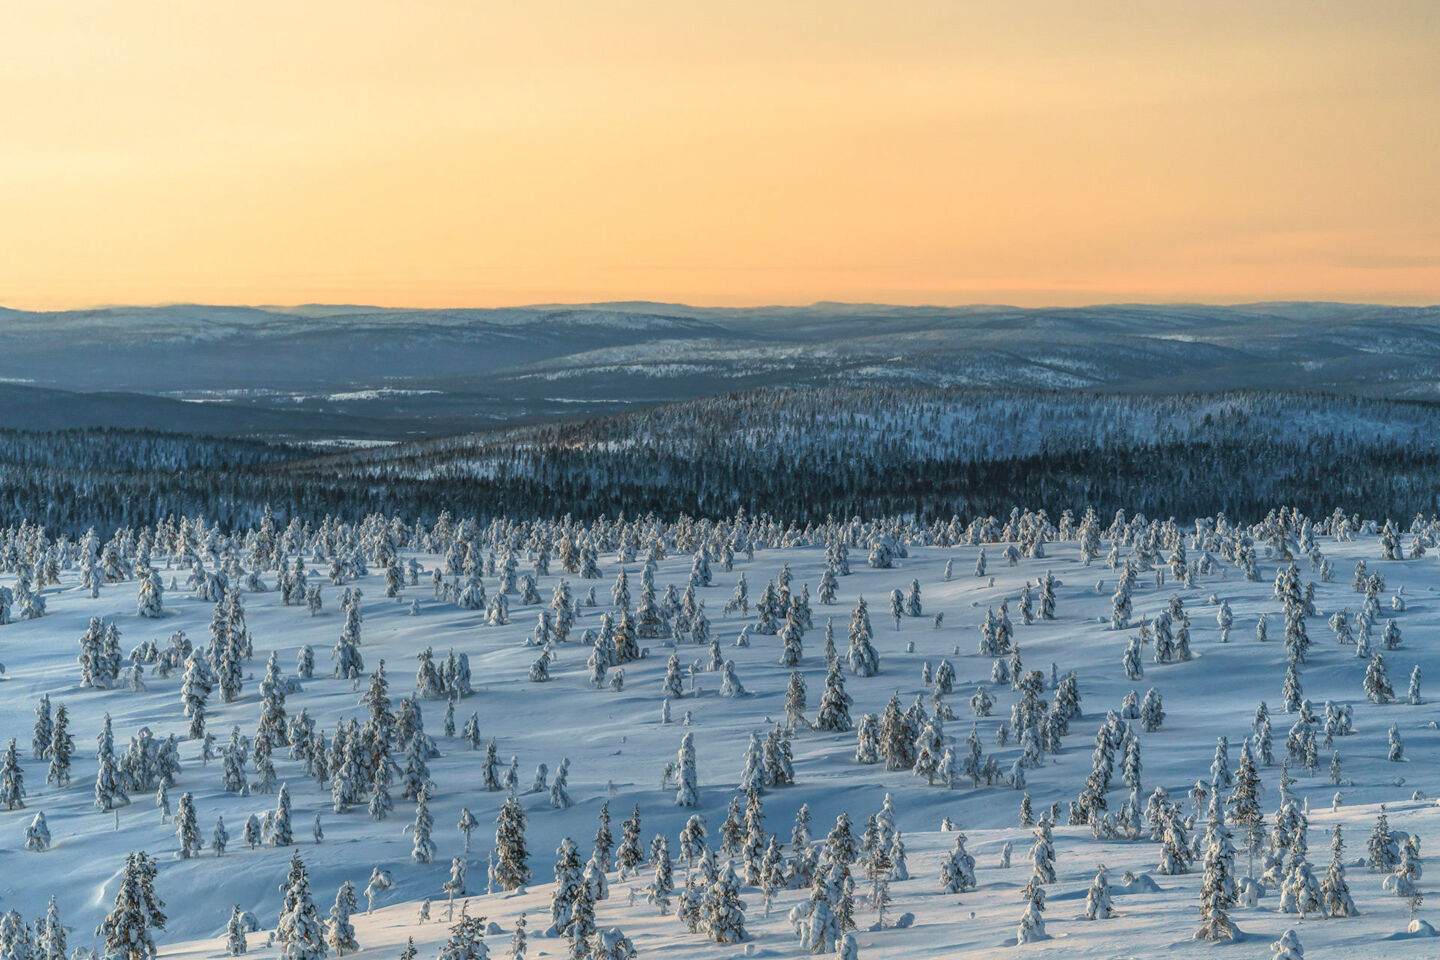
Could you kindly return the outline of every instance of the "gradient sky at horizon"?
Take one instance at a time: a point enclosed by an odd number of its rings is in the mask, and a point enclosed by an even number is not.
[[[935,304],[1326,299],[1403,303],[1440,302],[1440,2],[959,2],[955,0],[734,0],[728,3],[420,0],[211,3],[186,0],[0,2],[0,305],[49,309],[112,303],[362,303],[427,307],[644,299],[710,304],[804,303],[821,299]]]

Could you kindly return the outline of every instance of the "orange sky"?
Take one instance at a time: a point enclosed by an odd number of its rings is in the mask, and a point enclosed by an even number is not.
[[[914,303],[1327,299],[1440,302],[1440,3],[966,2],[959,0],[730,0],[726,3],[526,0],[244,0],[0,0],[0,305],[49,308],[124,302],[347,303],[430,306],[625,299],[731,304],[856,300]]]

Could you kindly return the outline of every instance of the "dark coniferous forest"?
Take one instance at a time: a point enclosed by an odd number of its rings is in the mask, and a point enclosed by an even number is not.
[[[0,523],[27,518],[73,534],[91,526],[150,525],[165,516],[202,514],[228,526],[254,523],[266,503],[283,519],[359,518],[374,511],[432,522],[442,511],[472,517],[729,516],[740,510],[808,523],[831,517],[906,515],[926,519],[1002,514],[1017,506],[1059,513],[1092,507],[1105,516],[1120,507],[1163,518],[1223,513],[1236,518],[1257,518],[1278,503],[1296,506],[1313,515],[1341,509],[1399,518],[1440,509],[1440,404],[1287,392],[1242,392],[1164,396],[903,387],[763,389],[658,406],[641,411],[416,442],[337,450],[300,443],[198,437],[143,431],[0,432]]]

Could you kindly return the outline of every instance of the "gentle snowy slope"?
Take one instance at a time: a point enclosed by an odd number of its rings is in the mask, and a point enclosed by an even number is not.
[[[1045,913],[1050,940],[1016,947],[1014,929],[1023,906],[1019,891],[1030,875],[1028,830],[1013,828],[966,830],[967,848],[976,861],[977,889],[957,896],[939,891],[940,860],[953,848],[954,834],[937,832],[906,834],[911,880],[893,883],[891,924],[904,913],[914,914],[912,927],[871,930],[875,917],[863,900],[857,904],[859,956],[892,960],[945,960],[1012,956],[1033,960],[1149,960],[1178,957],[1269,958],[1268,945],[1288,929],[1297,929],[1309,960],[1367,960],[1434,957],[1438,940],[1403,935],[1410,920],[1403,901],[1380,889],[1380,877],[1364,873],[1362,841],[1372,827],[1378,807],[1364,806],[1313,814],[1311,824],[1316,841],[1325,841],[1337,822],[1354,841],[1347,866],[1360,915],[1339,921],[1277,914],[1273,892],[1257,909],[1236,911],[1234,918],[1245,937],[1239,943],[1219,947],[1194,941],[1189,935],[1198,922],[1199,872],[1170,877],[1155,874],[1155,843],[1097,843],[1083,827],[1056,828],[1057,874]],[[610,883],[610,896],[596,911],[602,928],[618,927],[632,940],[639,956],[699,960],[746,957],[808,957],[797,945],[787,911],[807,898],[808,890],[784,891],[777,896],[767,919],[759,892],[746,889],[748,943],[722,946],[689,934],[673,914],[663,917],[645,902],[646,877]],[[492,956],[505,956],[516,919],[524,913],[530,938],[528,957],[564,958],[569,955],[567,940],[542,935],[551,908],[548,870],[527,892],[476,894],[456,904],[454,915],[484,916],[499,929],[485,937]],[[447,902],[438,893],[431,905],[431,922],[420,922],[418,901],[382,907],[355,919],[361,959],[395,958],[413,936],[421,959],[437,956],[449,933]],[[1406,803],[1387,808],[1393,828],[1432,837],[1440,826],[1440,812],[1432,804]],[[1085,895],[1100,863],[1108,867],[1116,917],[1107,921],[1083,920]],[[227,956],[223,939],[210,938],[167,946],[165,957],[218,959]],[[251,935],[248,957],[278,957],[278,948],[265,945],[267,930]],[[1010,869],[998,866],[1005,842],[1015,845]],[[1128,893],[1121,879],[1126,870],[1140,877]],[[857,900],[867,887],[858,882]]]
[[[700,673],[696,690],[672,705],[673,724],[662,725],[660,685],[669,651],[652,639],[649,658],[626,666],[624,692],[590,689],[580,635],[597,624],[620,564],[602,557],[603,580],[569,580],[578,597],[594,584],[602,606],[586,608],[545,685],[527,682],[536,612],[512,597],[510,626],[486,627],[481,613],[434,600],[425,576],[398,601],[385,600],[383,575],[365,577],[363,647],[367,671],[384,657],[396,700],[412,691],[416,652],[426,646],[469,653],[476,692],[457,706],[457,723],[476,711],[484,738],[496,737],[502,761],[518,756],[523,790],[538,764],[570,759],[573,809],[554,811],[542,794],[521,796],[529,817],[532,893],[476,899],[470,909],[509,927],[518,911],[529,911],[533,933],[544,926],[554,848],[568,834],[588,853],[600,804],[608,799],[615,827],[639,804],[646,847],[656,831],[675,836],[688,815],[658,783],[684,732],[695,733],[704,817],[717,830],[738,781],[747,737],[783,721],[786,680],[775,637],[752,636],[748,649],[732,646],[745,620],[720,616],[739,574],[748,576],[752,602],[784,563],[810,589],[815,615],[802,660],[812,717],[823,686],[822,629],[832,615],[843,657],[846,624],[858,594],[869,598],[883,672],[872,678],[846,677],[854,715],[880,711],[894,692],[905,706],[922,692],[921,665],[949,659],[958,674],[947,735],[962,746],[971,724],[968,697],[983,682],[998,698],[993,716],[976,721],[983,745],[1007,770],[1018,751],[994,740],[1016,694],[990,683],[991,659],[977,655],[978,626],[989,608],[1007,597],[1026,668],[1077,672],[1083,707],[1060,754],[1026,775],[1036,810],[1073,799],[1090,767],[1092,736],[1128,691],[1161,690],[1168,716],[1159,732],[1141,734],[1144,794],[1162,785],[1178,800],[1208,771],[1217,735],[1230,737],[1232,769],[1259,700],[1269,702],[1279,757],[1292,719],[1282,712],[1283,622],[1271,590],[1277,563],[1263,557],[1256,583],[1224,564],[1189,590],[1142,573],[1135,599],[1136,622],[1180,595],[1192,617],[1194,661],[1161,666],[1146,660],[1144,680],[1126,680],[1120,657],[1134,631],[1107,629],[1116,573],[1100,562],[1083,567],[1075,543],[1050,543],[1047,557],[1005,566],[1001,544],[987,544],[988,576],[973,577],[977,547],[916,547],[891,570],[868,569],[858,549],[834,607],[814,599],[825,553],[819,548],[765,549],[700,591],[723,651],[751,696],[721,698],[717,673]],[[246,849],[238,835],[247,815],[274,807],[274,796],[223,794],[218,763],[201,765],[194,741],[181,744],[184,768],[170,799],[193,792],[204,838],[222,813],[233,837],[226,857],[177,860],[173,825],[162,823],[151,796],[139,796],[114,819],[93,809],[94,741],[104,711],[112,715],[119,750],[141,725],[184,736],[178,678],[147,677],[147,692],[85,690],[78,686],[77,641],[91,616],[116,618],[125,648],[182,629],[198,643],[207,637],[212,605],[169,590],[160,621],[135,616],[135,582],[108,585],[92,600],[69,571],[47,592],[48,616],[0,628],[0,736],[18,738],[28,793],[26,809],[0,814],[0,905],[34,919],[54,893],[76,945],[93,942],[91,931],[110,905],[125,852],[142,848],[160,857],[159,893],[170,904],[166,954],[214,957],[232,903],[273,926],[290,848]],[[764,794],[767,828],[785,839],[799,805],[810,804],[817,839],[843,810],[861,827],[889,792],[911,852],[909,881],[895,884],[893,916],[915,913],[913,929],[865,932],[873,917],[860,905],[862,956],[919,957],[990,956],[1015,934],[1029,833],[1016,825],[1020,794],[1005,786],[947,789],[854,760],[855,734],[800,731],[795,735],[796,783]],[[1361,604],[1348,575],[1357,558],[1386,577],[1385,601],[1404,587],[1403,645],[1384,656],[1401,699],[1413,664],[1440,683],[1436,558],[1383,562],[1373,535],[1348,543],[1320,540],[1337,573],[1334,583],[1317,583],[1310,661],[1301,671],[1305,697],[1354,704],[1355,735],[1336,740],[1345,764],[1344,806],[1332,816],[1327,750],[1315,777],[1296,769],[1295,792],[1311,806],[1310,859],[1323,872],[1331,823],[1344,823],[1351,858],[1361,857],[1377,803],[1390,803],[1396,828],[1420,832],[1428,854],[1437,833],[1433,803],[1409,798],[1440,793],[1435,705],[1369,705],[1360,687],[1365,665],[1324,626],[1329,613]],[[462,844],[454,827],[463,805],[482,822],[470,860],[470,890],[483,891],[489,833],[503,794],[483,791],[477,754],[441,732],[444,701],[424,701],[425,726],[443,754],[431,763],[438,856],[429,866],[410,862],[412,804],[398,798],[391,818],[375,824],[362,809],[332,814],[329,797],[278,749],[276,765],[294,800],[295,835],[323,913],[342,880],[362,886],[376,864],[391,871],[397,883],[375,915],[357,924],[365,957],[391,957],[412,933],[432,956],[441,925],[413,926],[417,901],[436,897]],[[1091,840],[1089,828],[1057,826],[1058,872],[1047,915],[1055,941],[1020,950],[1039,957],[1165,957],[1210,950],[1188,941],[1197,921],[1198,876],[1154,877],[1162,893],[1116,896],[1120,918],[1103,924],[1074,921],[1096,866],[1155,874],[1156,843]],[[332,733],[340,716],[363,716],[352,683],[330,678],[328,653],[341,628],[337,589],[326,583],[323,615],[280,605],[276,591],[243,595],[255,650],[240,703],[211,702],[209,725],[223,743],[232,723],[252,734],[259,716],[257,682],[272,649],[290,676],[302,644],[317,649],[317,677],[286,702]],[[1377,941],[1406,928],[1404,901],[1380,891],[1380,877],[1353,866],[1349,877],[1363,916],[1300,925],[1308,957],[1433,956],[1430,943]],[[600,905],[601,927],[621,926],[645,956],[730,957],[742,948],[708,945],[642,903],[626,907],[630,883],[613,882],[611,899]],[[74,785],[61,791],[45,786],[45,765],[28,757],[33,708],[42,692],[70,708],[77,747]],[[951,839],[936,832],[946,816],[966,829],[980,867],[978,889],[957,898],[938,893],[936,859]],[[758,892],[745,890],[758,956],[796,956],[784,916],[800,893],[785,892],[765,922]],[[1049,570],[1059,578],[1057,620],[1024,627],[1014,609],[1021,586]],[[1296,918],[1276,915],[1274,895],[1233,917],[1257,941],[1226,953],[1253,957]],[[925,617],[889,621],[886,596],[916,578],[922,587]],[[48,817],[55,846],[40,854],[24,850],[24,829],[37,810]],[[1218,644],[1211,596],[1229,601],[1236,620],[1231,644]],[[655,583],[685,586],[690,557],[662,560]],[[1387,727],[1398,724],[1409,762],[1387,762]],[[1267,816],[1274,808],[1279,766],[1262,768]],[[563,942],[540,938],[530,956],[563,956]],[[999,847],[1014,841],[1016,867],[995,867]],[[1255,642],[1255,621],[1269,613],[1271,643]],[[315,846],[309,822],[320,811],[326,840]],[[706,649],[681,645],[681,662],[702,659]],[[546,604],[558,575],[539,580]],[[1117,775],[1111,810],[1127,795]],[[637,591],[639,563],[626,566]],[[1320,579],[1302,560],[1302,578]]]

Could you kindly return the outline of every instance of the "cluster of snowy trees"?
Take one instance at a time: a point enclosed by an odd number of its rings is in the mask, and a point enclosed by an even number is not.
[[[590,687],[621,690],[624,666],[670,649],[657,699],[666,724],[706,673],[718,676],[719,695],[740,700],[748,693],[710,625],[700,591],[765,549],[810,546],[825,551],[815,599],[784,564],[752,601],[744,572],[737,575],[729,611],[754,615],[734,643],[771,637],[777,664],[790,670],[784,718],[750,734],[736,793],[714,835],[698,812],[673,839],[686,871],[677,883],[670,836],[644,839],[638,805],[615,840],[606,805],[587,861],[569,838],[556,851],[550,930],[581,955],[612,957],[634,949],[621,931],[601,929],[595,910],[609,896],[607,875],[648,876],[647,900],[704,939],[727,944],[745,940],[748,886],[767,910],[777,890],[809,891],[788,917],[804,950],[853,957],[857,884],[883,930],[894,902],[889,884],[908,879],[905,849],[890,796],[856,836],[845,813],[819,844],[810,837],[808,808],[801,806],[786,842],[765,829],[764,796],[796,781],[791,741],[807,732],[854,735],[854,760],[949,788],[1006,785],[1019,795],[1019,823],[1034,830],[1017,942],[1044,938],[1045,885],[1055,883],[1054,825],[1088,826],[1096,839],[1155,842],[1160,874],[1201,873],[1199,939],[1234,939],[1231,911],[1257,888],[1275,891],[1280,912],[1343,918],[1354,914],[1338,827],[1323,876],[1308,862],[1308,812],[1292,793],[1291,769],[1315,773],[1325,748],[1336,787],[1345,784],[1334,740],[1354,733],[1351,704],[1306,700],[1303,672],[1314,647],[1307,624],[1320,613],[1299,561],[1323,584],[1335,578],[1321,541],[1372,540],[1382,561],[1420,559],[1440,540],[1440,521],[1417,516],[1407,526],[1335,512],[1317,519],[1287,507],[1246,525],[1217,514],[1187,527],[1134,515],[1012,510],[1007,516],[925,521],[912,517],[785,524],[741,513],[721,519],[460,520],[443,513],[431,524],[375,514],[354,525],[329,517],[314,525],[263,510],[256,525],[233,530],[189,516],[72,539],[28,522],[0,531],[0,565],[34,609],[66,570],[91,594],[134,589],[139,617],[164,615],[166,595],[187,595],[212,610],[208,638],[191,640],[182,630],[124,651],[118,623],[92,617],[78,640],[78,686],[112,696],[143,687],[145,674],[180,675],[175,732],[140,727],[119,745],[107,713],[96,736],[94,808],[109,813],[152,793],[181,859],[226,855],[231,833],[220,817],[206,833],[194,791],[181,791],[180,740],[192,740],[225,793],[274,796],[274,808],[250,815],[238,834],[247,847],[295,845],[290,786],[276,772],[277,751],[327,796],[335,816],[359,811],[378,822],[393,816],[398,792],[416,864],[437,860],[430,763],[441,750],[423,724],[422,700],[445,703],[443,736],[476,752],[477,782],[499,800],[488,884],[511,891],[534,876],[517,757],[502,762],[496,739],[482,737],[477,711],[457,724],[457,709],[474,691],[465,651],[416,650],[414,692],[393,698],[385,659],[364,662],[364,593],[356,581],[376,570],[395,599],[427,582],[435,601],[484,612],[488,626],[534,612],[532,681],[543,683],[564,644],[584,646]],[[1167,586],[1259,579],[1262,559],[1275,563],[1273,595],[1287,670],[1276,702],[1293,720],[1278,758],[1270,711],[1262,701],[1232,770],[1230,739],[1219,737],[1210,767],[1182,799],[1144,786],[1140,735],[1161,733],[1166,715],[1159,686],[1132,690],[1116,708],[1085,717],[1077,675],[1026,667],[1021,650],[1027,629],[1059,616],[1059,581],[1049,569],[984,613],[978,645],[991,677],[968,701],[977,720],[1011,699],[989,754],[974,725],[962,742],[950,733],[957,670],[949,658],[925,664],[913,703],[894,694],[881,712],[852,717],[847,686],[886,674],[868,602],[857,596],[843,637],[828,616],[815,654],[816,606],[834,606],[853,551],[873,570],[890,571],[918,546],[979,546],[975,577],[986,577],[986,544],[996,563],[1043,562],[1054,543],[1076,544],[1084,566],[1116,576],[1110,628],[1135,631],[1116,670],[1132,682],[1193,658],[1191,610],[1175,592],[1144,616],[1135,610],[1145,577],[1158,601]],[[209,729],[211,701],[239,702],[255,652],[245,598],[273,588],[278,604],[317,612],[322,582],[339,596],[340,624],[329,673],[358,691],[357,712],[325,731],[296,703],[316,674],[315,650],[300,648],[290,676],[272,651],[255,686],[253,731]],[[1398,701],[1384,656],[1403,653],[1404,595],[1386,596],[1384,577],[1359,563],[1351,583],[1359,606],[1328,618],[1336,639],[1364,665],[1355,694],[1381,706]],[[297,852],[284,885],[276,937],[289,960],[314,960],[355,950],[356,887],[344,882],[324,922]],[[139,851],[128,858],[112,912],[96,935],[116,957],[150,958],[166,917],[154,888],[156,861]],[[1091,768],[1069,801],[1034,814],[1025,774],[1048,762],[1087,718],[1094,733]],[[30,756],[47,764],[47,785],[68,788],[75,742],[66,705],[43,695],[36,704]],[[1396,895],[1415,902],[1420,868],[1419,838],[1392,833],[1381,814],[1366,859]],[[702,785],[694,735],[686,730],[661,782],[679,808],[701,808]],[[911,577],[889,594],[888,615],[902,638],[926,615],[925,585]],[[529,793],[557,810],[571,807],[568,758],[539,764]],[[20,811],[28,798],[18,737],[0,753],[0,805]],[[974,862],[959,833],[937,881],[950,894],[975,888]],[[622,565],[594,630],[576,627],[597,600],[600,556],[639,568],[635,580]],[[462,917],[445,956],[483,956],[483,931]],[[1086,919],[1112,918],[1109,878],[1099,870],[1086,897]],[[452,857],[442,889],[453,898],[467,896],[467,858]],[[685,587],[657,584],[660,561],[677,556],[690,562]],[[44,854],[53,840],[42,810],[25,830],[26,849]],[[1231,643],[1236,615],[1216,594],[1214,643]],[[230,952],[243,954],[249,921],[236,908],[226,931]],[[811,716],[803,667],[824,668],[823,690]],[[1276,807],[1266,817],[1261,778],[1278,763]],[[390,884],[377,866],[364,893],[370,902]],[[1399,726],[1390,726],[1388,759],[1405,759]],[[465,808],[458,826],[468,846],[479,821]],[[1403,700],[1423,703],[1418,666]],[[1270,643],[1268,613],[1257,620],[1255,643]],[[60,936],[39,923],[25,942]],[[0,944],[23,937],[12,921]],[[428,572],[413,556],[441,558]],[[558,579],[546,600],[541,577]]]

